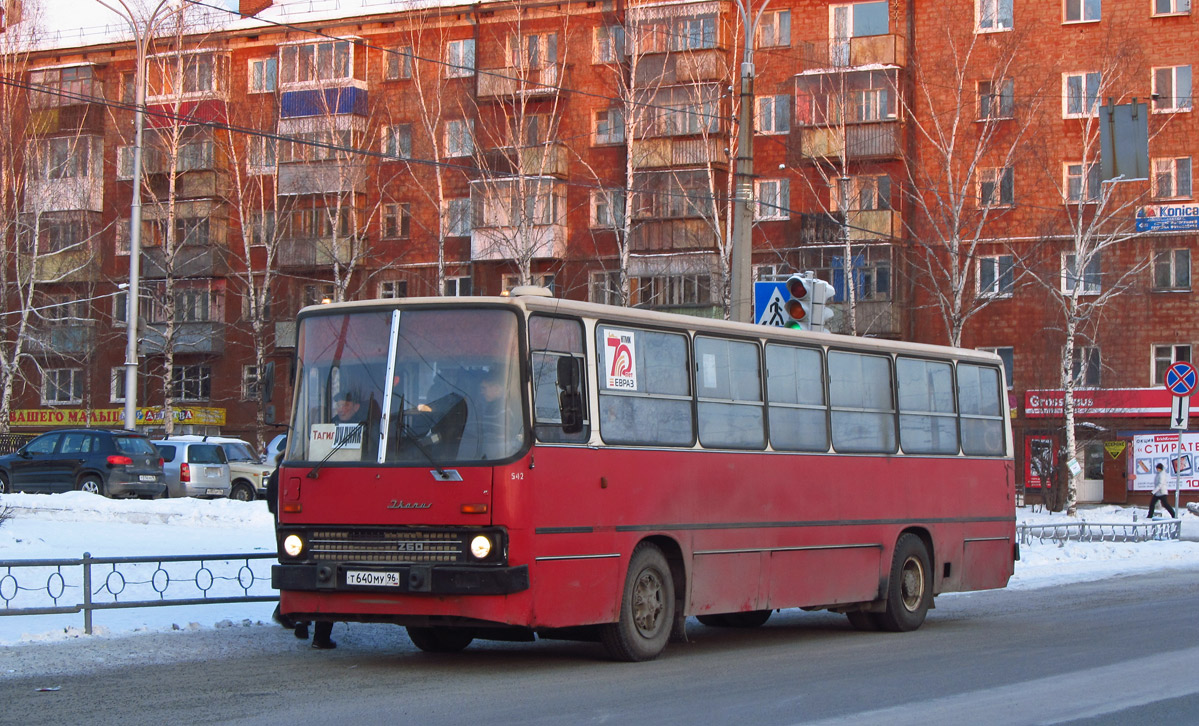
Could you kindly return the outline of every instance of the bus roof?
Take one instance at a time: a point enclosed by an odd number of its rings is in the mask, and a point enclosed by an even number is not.
[[[856,349],[890,353],[900,352],[909,354],[970,359],[994,363],[1000,360],[996,354],[988,351],[877,338],[857,337],[831,333],[819,333],[635,308],[630,308],[537,295],[514,295],[510,296],[449,296],[362,300],[308,306],[299,311],[302,317],[336,310],[393,309],[398,307],[498,305],[545,313],[595,318],[607,322],[654,326],[681,327],[705,333],[825,345],[831,347],[851,346]]]

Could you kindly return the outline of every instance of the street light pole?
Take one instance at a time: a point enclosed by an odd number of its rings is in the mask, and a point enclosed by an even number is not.
[[[752,15],[751,0],[737,0],[737,7],[744,29],[744,44],[740,75],[737,152],[734,175],[734,198],[732,202],[732,218],[730,268],[730,319],[739,322],[753,322],[752,285],[752,228],[754,195],[753,190],[753,80],[755,72],[753,60],[753,41],[757,25],[770,0],[763,2],[756,15]]]
[[[125,399],[123,425],[126,430],[136,430],[140,267],[141,234],[142,228],[142,168],[148,47],[153,38],[157,23],[171,13],[180,11],[181,6],[171,7],[176,0],[160,0],[144,19],[144,27],[139,29],[137,14],[125,0],[116,0],[122,11],[102,0],[98,2],[123,18],[131,29],[136,51],[135,86],[135,131],[134,135],[129,249],[130,263],[126,313],[127,335],[125,361]],[[168,13],[160,15],[164,9],[169,9]]]

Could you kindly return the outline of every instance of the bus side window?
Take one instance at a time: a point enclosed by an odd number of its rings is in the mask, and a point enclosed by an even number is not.
[[[965,364],[958,364],[958,389],[962,446],[964,454],[995,456],[1005,456],[1006,440],[1004,432],[1004,398],[1001,393],[1002,378],[997,368]]]
[[[590,423],[587,414],[586,375],[583,327],[581,322],[575,319],[533,314],[529,320],[530,367],[533,379],[534,407],[534,430],[539,441],[555,443],[584,443],[590,439]]]
[[[953,385],[952,366],[948,362],[899,357],[896,364],[897,368],[900,438],[901,447],[905,453],[922,454],[945,454],[956,455],[958,451],[958,437]]]
[[[828,355],[828,367],[833,448],[838,452],[865,453],[893,453],[897,450],[894,401],[890,357],[841,351],[830,351]]]

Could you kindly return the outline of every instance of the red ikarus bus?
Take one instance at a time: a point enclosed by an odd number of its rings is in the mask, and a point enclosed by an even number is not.
[[[294,406],[277,496],[279,561],[272,571],[283,613],[296,620],[382,622],[406,626],[413,643],[427,651],[458,651],[476,639],[593,638],[620,661],[655,658],[691,615],[707,626],[753,627],[784,607],[844,612],[855,628],[906,631],[920,627],[937,593],[1005,587],[1017,556],[1011,435],[1001,361],[992,353],[788,330],[556,299],[537,287],[508,296],[364,301],[305,308],[299,315]]]

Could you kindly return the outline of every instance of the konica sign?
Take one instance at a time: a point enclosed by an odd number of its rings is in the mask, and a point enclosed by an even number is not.
[[[1190,231],[1199,230],[1199,205],[1191,204],[1166,204],[1164,205],[1147,205],[1138,210],[1136,218],[1136,228],[1137,232],[1156,231]]]

